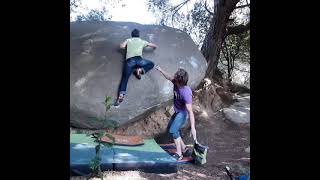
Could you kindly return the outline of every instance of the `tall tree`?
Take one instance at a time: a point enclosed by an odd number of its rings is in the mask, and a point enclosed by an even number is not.
[[[230,35],[244,33],[250,29],[250,21],[245,24],[241,23],[234,23],[236,18],[230,18],[233,12],[236,10],[250,7],[250,6],[247,0],[242,0],[240,3],[240,0],[211,0],[207,5],[207,1],[197,1],[194,6],[191,12],[192,21],[192,25],[187,25],[191,28],[186,29],[188,33],[192,33],[192,30],[196,30],[204,32],[204,37],[202,41],[201,36],[197,37],[201,39],[201,51],[208,63],[208,67],[206,72],[206,76],[218,80],[222,78],[222,74],[219,70],[217,66],[219,61],[221,49],[226,37]],[[163,1],[159,0],[149,0],[149,2],[155,6],[160,10],[166,14],[162,18],[162,23],[171,19],[171,26],[177,23],[180,18],[180,24],[183,16],[189,17],[183,12],[179,13],[180,10],[190,2],[190,0],[184,0],[177,4],[173,6],[168,0]],[[168,18],[169,15],[172,18]]]
[[[214,10],[212,19],[210,23],[209,31],[207,33],[202,46],[201,51],[208,63],[208,67],[206,73],[206,77],[210,77],[216,79],[216,77],[221,78],[221,74],[217,67],[219,60],[222,44],[227,36],[234,34],[239,34],[249,30],[250,26],[250,21],[246,25],[230,26],[232,27],[226,26],[230,20],[229,18],[231,14],[236,8],[237,3],[241,0],[214,0]]]
[[[250,61],[250,45],[249,40],[250,36],[249,32],[247,32],[242,34],[237,34],[231,35],[226,37],[222,46],[219,61],[220,64],[218,65],[219,69],[225,72],[227,76],[227,78],[230,82],[235,78],[233,77],[240,73],[245,75],[247,79],[250,72],[250,71],[246,70],[249,68],[247,66]],[[241,80],[243,84],[247,80]],[[234,70],[236,70],[236,74],[234,74]]]

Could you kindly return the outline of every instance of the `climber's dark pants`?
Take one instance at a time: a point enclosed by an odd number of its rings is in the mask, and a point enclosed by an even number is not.
[[[119,94],[126,94],[126,92],[128,80],[130,76],[136,68],[142,68],[144,71],[146,73],[154,67],[154,63],[152,61],[145,59],[144,59],[140,56],[134,56],[136,57],[129,58],[126,62],[123,69],[122,77],[120,85]]]

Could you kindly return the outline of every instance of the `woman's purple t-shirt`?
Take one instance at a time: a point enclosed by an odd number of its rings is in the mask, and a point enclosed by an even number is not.
[[[187,111],[186,106],[186,104],[191,104],[192,102],[192,91],[190,87],[186,86],[185,86],[178,88],[174,83],[174,90],[173,88],[174,96],[174,108],[175,112]]]

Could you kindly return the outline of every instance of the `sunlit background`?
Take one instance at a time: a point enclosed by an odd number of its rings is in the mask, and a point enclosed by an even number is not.
[[[207,31],[208,31],[211,16],[209,12],[214,12],[214,1],[196,0],[70,0],[70,21],[119,21],[134,22],[142,24],[152,24],[163,25],[179,29],[189,34],[200,50]],[[230,36],[231,37],[226,38],[226,46],[233,47],[235,43],[241,44],[240,49],[234,62],[234,67],[232,75],[232,81],[250,87],[250,31],[239,40],[239,38]],[[242,24],[246,24],[250,19],[250,7],[235,9],[230,18],[232,19],[231,24],[237,25]],[[227,74],[224,57],[221,51],[219,66],[217,67]],[[240,0],[237,6],[243,6],[250,3],[250,0]]]

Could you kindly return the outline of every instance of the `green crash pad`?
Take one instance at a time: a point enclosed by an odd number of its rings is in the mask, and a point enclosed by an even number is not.
[[[98,144],[94,142],[94,139],[89,136],[86,136],[86,134],[73,134],[71,135],[70,136],[70,170],[72,175],[86,175],[90,173],[91,172],[90,165],[92,160],[95,156],[96,152],[95,151],[95,146]],[[112,149],[107,147],[102,147],[101,150],[101,169],[104,170],[113,170],[113,158],[112,158],[114,153]]]
[[[70,134],[70,143],[79,144],[83,144],[96,145],[99,143],[94,142],[94,138],[91,137],[91,135],[83,134]]]
[[[102,157],[102,170],[107,170],[111,168],[114,170],[141,170],[146,172],[161,173],[172,173],[177,171],[176,166],[176,160],[167,153],[158,145],[154,139],[144,139],[144,145],[138,146],[127,146],[113,145],[112,148],[104,147],[101,148]],[[82,159],[82,167],[91,162],[89,160],[93,158],[92,152],[96,152],[94,148],[97,144],[92,137],[85,134],[70,134],[70,150],[71,170],[76,168],[79,163],[78,159]],[[75,150],[77,146],[82,148],[82,150]],[[86,174],[88,170],[82,170],[83,174]],[[79,172],[79,167],[76,171]]]

